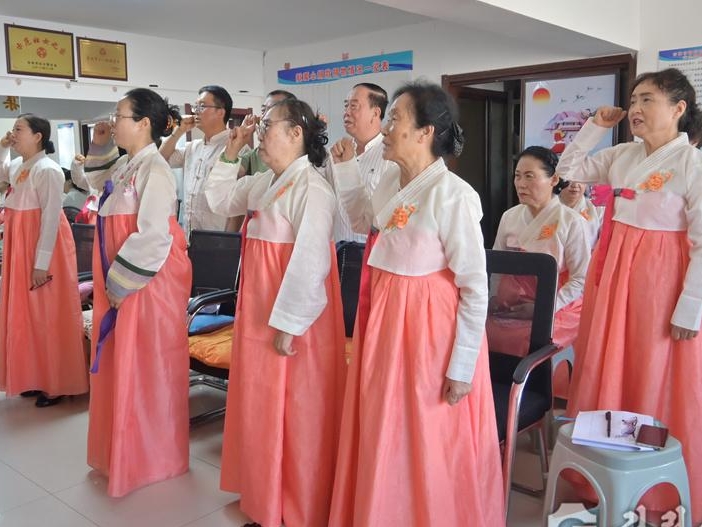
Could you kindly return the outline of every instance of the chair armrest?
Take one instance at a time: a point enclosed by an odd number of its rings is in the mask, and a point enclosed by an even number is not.
[[[530,373],[538,366],[544,362],[551,359],[554,355],[560,351],[560,348],[554,344],[549,344],[542,347],[536,351],[525,356],[518,364],[513,374],[513,382],[516,384],[523,384],[527,379]]]
[[[193,315],[203,308],[209,305],[230,301],[236,302],[237,294],[233,289],[224,289],[222,290],[209,292],[197,296],[191,299],[187,307],[187,312],[189,315]]]
[[[84,282],[93,280],[93,274],[90,270],[85,272],[79,272],[78,275],[78,282]]]

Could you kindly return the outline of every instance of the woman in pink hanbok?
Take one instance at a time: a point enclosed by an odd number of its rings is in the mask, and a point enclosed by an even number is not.
[[[287,99],[270,106],[258,125],[260,157],[270,168],[264,172],[236,180],[241,162],[237,155],[256,127],[252,118],[231,133],[227,147],[209,175],[205,193],[213,212],[229,217],[247,214],[244,226],[240,284],[234,332],[222,453],[221,488],[241,495],[240,507],[254,522],[249,526],[326,527],[331,499],[345,371],[343,314],[332,232],[336,204],[332,189],[316,169],[325,161],[326,125],[303,101]]]
[[[698,440],[702,403],[702,339],[698,336],[702,311],[702,153],[689,144],[686,130],[701,119],[694,88],[679,70],[669,69],[640,75],[634,83],[628,112],[616,107],[602,107],[589,119],[563,154],[557,170],[565,178],[597,184],[593,192],[606,203],[604,223],[586,281],[580,330],[575,346],[576,360],[567,413],[574,416],[581,410],[622,410],[648,414],[663,422],[681,442],[690,481],[693,510],[686,513],[694,525],[702,523],[702,443]],[[627,115],[632,133],[643,141],[622,144],[588,155],[589,151]],[[643,501],[649,515],[671,512],[679,501],[665,486],[648,493]]]
[[[78,290],[75,246],[70,226],[62,210],[63,173],[59,165],[46,155],[55,152],[50,137],[50,124],[46,119],[30,114],[19,116],[13,127],[0,141],[0,182],[9,183],[10,189],[5,201],[4,246],[2,262],[2,296],[0,300],[0,390],[9,395],[37,396],[36,406],[45,407],[57,404],[64,395],[88,392],[87,366],[82,343],[82,320],[80,299]],[[19,155],[13,160],[8,159],[10,147]]]
[[[553,328],[553,342],[563,349],[572,345],[578,333],[584,283],[590,259],[591,247],[587,236],[585,219],[573,209],[562,203],[556,193],[570,186],[561,180],[556,172],[558,158],[551,150],[539,146],[530,146],[519,154],[515,169],[514,184],[520,204],[507,210],[501,218],[493,249],[548,253],[556,260],[559,272],[559,279]],[[528,351],[536,286],[534,277],[504,276],[493,275],[491,283],[491,297],[487,323],[487,332],[491,350],[524,357]],[[568,375],[557,375],[554,382],[554,394],[566,399],[568,390]],[[561,373],[566,374],[565,364]]]
[[[185,314],[191,286],[191,265],[187,255],[184,235],[176,219],[176,188],[171,169],[158,151],[157,142],[172,129],[173,112],[159,95],[148,89],[133,89],[118,102],[110,123],[97,123],[86,163],[86,173],[94,188],[103,188],[93,259],[94,291],[94,310],[88,440],[88,464],[108,477],[107,493],[113,497],[121,497],[143,486],[182,474],[188,470],[189,450],[188,396],[189,392],[189,355]],[[118,158],[115,144],[125,149],[128,154]]]
[[[482,214],[479,195],[466,183],[448,170],[442,156],[459,154],[463,143],[454,101],[438,86],[419,82],[405,85],[396,92],[383,132],[384,158],[397,163],[384,173],[371,197],[362,183],[351,139],[343,139],[331,149],[336,188],[356,232],[369,232],[354,341],[345,396],[339,456],[329,526],[338,527],[505,525],[501,465],[485,335],[485,319],[488,300],[485,255],[479,222]]]
[[[574,181],[570,181],[567,187],[560,191],[559,198],[563,204],[576,211],[586,222],[586,231],[589,242],[593,250],[599,235],[602,217],[601,212],[593,203],[587,191],[588,185]]]

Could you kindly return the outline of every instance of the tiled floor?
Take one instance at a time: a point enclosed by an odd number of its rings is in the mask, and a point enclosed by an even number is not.
[[[0,392],[0,527],[238,527],[249,521],[239,509],[237,495],[219,491],[219,469],[223,419],[191,430],[190,472],[180,477],[146,487],[120,499],[106,497],[106,479],[91,470],[86,463],[87,396],[76,397],[51,408],[38,409],[34,405],[34,400],[15,397],[7,399]],[[536,527],[541,525],[541,501],[513,491],[509,527]],[[194,411],[223,402],[223,393],[206,387],[196,387],[191,393],[191,403]],[[521,452],[518,458],[517,478],[527,472],[538,471],[536,456]]]

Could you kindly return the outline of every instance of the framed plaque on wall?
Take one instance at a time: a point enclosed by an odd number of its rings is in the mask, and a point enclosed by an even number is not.
[[[73,47],[73,34],[69,33],[9,24],[4,24],[7,64],[7,70],[9,74],[16,74],[74,79],[75,75]]]
[[[124,81],[128,81],[126,47],[126,43],[79,37],[76,38],[78,53],[79,76],[84,77],[114,80]]]

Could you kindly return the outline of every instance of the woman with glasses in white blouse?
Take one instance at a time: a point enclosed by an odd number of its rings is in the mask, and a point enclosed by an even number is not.
[[[345,368],[343,313],[332,232],[335,204],[332,189],[316,169],[325,161],[326,126],[305,102],[289,99],[274,104],[258,123],[259,155],[269,168],[266,172],[237,179],[240,163],[238,153],[256,128],[252,118],[231,132],[227,147],[211,172],[205,192],[212,211],[229,216],[248,215],[244,223],[240,286],[236,313],[222,453],[221,488],[241,495],[240,509],[252,518],[251,526],[326,527],[332,491]]]

